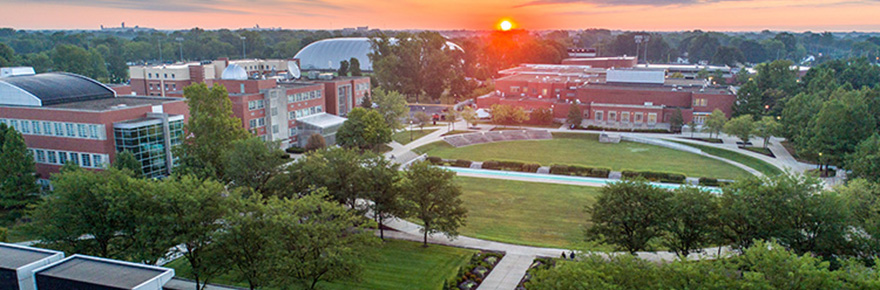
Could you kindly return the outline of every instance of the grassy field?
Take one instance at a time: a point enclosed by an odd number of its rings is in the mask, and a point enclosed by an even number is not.
[[[584,210],[587,205],[592,205],[595,201],[599,188],[578,186],[463,177],[457,177],[456,181],[463,189],[462,199],[469,212],[466,226],[460,231],[462,235],[472,237],[509,243],[547,247],[567,247],[583,240],[587,216]]]
[[[427,129],[423,130],[412,130],[412,140],[410,134],[411,135],[409,131],[402,131],[392,134],[392,140],[404,145],[409,143],[413,140],[416,140],[429,134],[437,130],[438,129]]]
[[[781,174],[783,171],[777,167],[757,158],[732,151],[724,149],[708,146],[684,142],[674,141],[674,142],[694,147],[700,149],[708,154],[716,156],[737,162],[752,168],[763,173],[764,174],[770,176]]]
[[[625,170],[658,171],[684,174],[690,177],[703,177],[729,179],[739,179],[749,176],[748,172],[729,164],[710,158],[668,148],[632,142],[622,142],[618,144],[599,144],[597,135],[591,134],[564,133],[560,134],[554,133],[554,140],[540,140],[501,142],[475,145],[458,148],[454,148],[444,142],[433,143],[417,148],[417,152],[448,159],[465,159],[474,161],[497,160],[505,160],[538,163],[545,166],[556,164],[566,164],[608,168],[619,171]]]
[[[455,275],[459,267],[465,265],[476,251],[472,250],[434,245],[424,249],[420,243],[404,241],[388,240],[382,247],[377,249],[377,260],[364,264],[364,280],[359,282],[345,281],[318,284],[321,289],[441,289],[445,280]],[[188,262],[182,258],[165,265],[174,268],[178,277],[190,278],[190,270]],[[211,280],[211,283],[247,287],[246,282],[236,283],[232,275],[228,274]]]

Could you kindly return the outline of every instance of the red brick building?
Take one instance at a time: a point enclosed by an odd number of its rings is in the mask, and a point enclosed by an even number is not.
[[[625,56],[620,56],[618,57],[591,57],[573,58],[569,58],[562,60],[562,65],[584,65],[596,68],[632,68],[636,66],[638,62],[637,57]]]
[[[149,177],[160,177],[170,173],[175,159],[171,152],[172,147],[182,142],[184,122],[188,119],[188,108],[183,99],[175,98],[120,96],[112,89],[94,80],[78,75],[63,73],[49,73],[36,75],[25,75],[0,78],[0,123],[4,123],[21,132],[30,151],[35,158],[37,171],[43,181],[68,161],[85,168],[96,169],[104,168],[114,160],[116,153],[125,150],[131,151],[142,164],[145,175]]]
[[[496,80],[496,92],[489,96],[477,99],[478,107],[488,108],[493,104],[507,104],[524,107],[528,110],[544,107],[552,109],[556,118],[562,119],[566,118],[571,104],[579,104],[584,112],[585,125],[593,125],[603,127],[648,128],[667,127],[671,116],[680,110],[685,123],[693,121],[700,125],[713,110],[718,109],[730,117],[736,97],[729,87],[711,86],[706,80],[667,79],[664,70],[643,69],[601,70],[586,66],[550,65],[524,65],[514,70],[505,70],[509,75]]]
[[[244,69],[247,76],[265,76],[270,77],[285,74],[287,70],[287,62],[296,60],[278,59],[253,59],[231,60],[227,58],[221,58],[211,62],[203,63],[197,62],[143,66],[129,66],[131,90],[138,95],[147,96],[181,96],[183,88],[196,83],[206,83],[209,87],[216,81],[220,79],[224,70],[231,65],[236,65]]]

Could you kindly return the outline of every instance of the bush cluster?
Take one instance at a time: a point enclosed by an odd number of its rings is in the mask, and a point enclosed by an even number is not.
[[[527,164],[522,162],[512,161],[507,161],[489,160],[483,162],[482,167],[483,169],[500,170],[508,171],[529,172],[536,172],[540,166],[539,164]]]
[[[629,170],[621,172],[623,177],[628,178],[642,177],[648,180],[653,182],[674,183],[683,184],[686,178],[686,176],[682,174],[664,172],[642,171],[627,171]]]
[[[499,252],[482,251],[484,252],[475,253],[471,258],[468,264],[463,267],[460,267],[455,277],[451,280],[444,283],[443,290],[461,290],[476,289],[480,284],[489,274],[498,262],[503,258],[504,254]]]
[[[305,153],[306,149],[305,148],[297,147],[290,147],[284,150],[288,153],[295,154],[300,154]]]
[[[581,176],[587,177],[606,178],[610,175],[610,169],[604,168],[596,168],[580,166],[572,165],[552,165],[550,168],[550,174],[562,175]]]

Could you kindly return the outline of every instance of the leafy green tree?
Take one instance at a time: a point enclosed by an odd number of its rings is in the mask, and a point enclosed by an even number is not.
[[[7,67],[12,66],[15,62],[15,53],[13,49],[4,43],[0,43],[0,67]]]
[[[360,67],[359,59],[354,57],[350,58],[349,63],[350,68],[349,69],[351,76],[362,76],[363,74]]]
[[[855,151],[847,156],[846,168],[852,170],[851,178],[862,178],[876,183],[880,182],[880,135],[874,133],[871,137],[859,143]]]
[[[781,123],[777,122],[775,118],[769,116],[765,116],[755,123],[754,135],[763,139],[763,147],[766,148],[768,147],[770,137],[775,136],[780,136],[783,128]]]
[[[370,152],[361,153],[353,149],[331,147],[325,150],[319,150],[306,153],[304,157],[299,159],[288,167],[283,178],[279,178],[273,186],[281,197],[293,198],[310,194],[322,187],[326,188],[333,199],[352,208],[357,208],[357,199],[363,198],[369,181],[364,180],[364,164],[376,155]]]
[[[26,208],[26,206],[35,202],[39,199],[40,188],[36,182],[35,162],[32,155],[28,149],[21,134],[13,128],[7,128],[5,124],[0,124],[0,134],[3,134],[3,138],[0,138],[0,164],[4,164],[0,167],[0,208],[17,210]]]
[[[221,179],[226,171],[223,167],[223,153],[232,149],[232,141],[247,139],[250,135],[242,126],[242,121],[233,115],[231,102],[225,88],[221,85],[215,85],[209,90],[204,83],[199,83],[184,88],[184,92],[190,112],[190,119],[186,127],[189,136],[177,150],[177,155],[181,159],[177,168],[178,173],[186,174],[191,173],[203,178],[211,177]]]
[[[234,195],[230,198],[228,212],[223,218],[225,224],[222,230],[217,233],[216,239],[221,253],[228,261],[228,268],[234,269],[233,273],[241,280],[247,281],[249,289],[253,290],[270,285],[273,279],[272,272],[273,264],[281,259],[278,251],[272,248],[276,238],[282,238],[273,226],[273,221],[282,209],[275,198],[265,201],[257,192],[244,197],[239,194]]]
[[[305,146],[306,151],[313,151],[322,149],[327,147],[326,141],[325,139],[322,135],[317,133],[312,133],[314,134],[310,135]]]
[[[451,130],[455,130],[454,124],[458,121],[458,116],[455,110],[451,108],[450,108],[446,114],[445,115],[445,120],[452,126]]]
[[[414,114],[413,118],[417,123],[420,128],[420,131],[423,131],[424,126],[428,123],[432,121],[432,117],[423,111],[419,111]]]
[[[757,241],[754,245],[745,250],[741,256],[734,258],[734,265],[743,270],[742,276],[746,283],[768,284],[766,289],[840,289],[842,285],[841,281],[835,280],[829,262],[823,261],[819,258],[809,254],[799,255],[793,252],[787,251],[780,245],[772,242]]]
[[[0,242],[8,242],[8,229],[4,227],[0,227]]]
[[[719,224],[717,197],[713,194],[696,187],[685,186],[674,190],[668,201],[668,212],[661,222],[661,227],[665,233],[662,244],[681,257],[685,257],[689,254],[699,250],[713,242],[718,233],[717,228]]]
[[[685,125],[689,130],[691,133],[691,138],[693,138],[695,133],[698,131],[696,122],[692,121],[690,122],[689,122]]]
[[[462,193],[460,187],[454,183],[455,173],[444,169],[432,166],[427,162],[419,162],[412,165],[404,171],[403,197],[409,204],[411,216],[419,219],[423,224],[423,245],[427,248],[427,238],[429,234],[440,232],[451,238],[457,235],[460,227],[465,225],[467,216],[467,209],[463,206],[463,202],[460,198]]]
[[[138,178],[143,177],[143,166],[141,162],[137,160],[137,159],[132,152],[126,150],[121,152],[117,152],[115,162],[113,163],[113,167],[119,170],[129,170],[133,175],[131,176]]]
[[[524,122],[529,120],[529,116],[527,115],[522,107],[515,106],[502,104],[497,104],[491,106],[492,114],[492,119],[493,123],[500,124],[512,124],[519,125]]]
[[[643,179],[637,180],[626,180],[610,184],[602,188],[595,204],[586,208],[590,226],[586,230],[587,239],[614,245],[619,248],[633,254],[648,247],[650,241],[655,238],[661,236],[664,215],[669,208],[668,203],[669,191],[654,186]]]
[[[477,117],[476,113],[472,107],[470,106],[465,106],[462,110],[461,114],[462,118],[463,119],[469,124],[473,126],[477,126]]]
[[[671,116],[669,120],[670,124],[670,127],[671,131],[676,132],[681,132],[681,129],[684,124],[684,121],[681,110],[680,108],[676,108],[676,109]]]
[[[865,91],[853,91],[845,92],[839,90],[833,94],[831,99],[825,102],[811,122],[812,130],[812,136],[809,141],[808,146],[810,151],[821,153],[822,157],[819,163],[828,164],[843,165],[843,161],[846,155],[854,152],[859,142],[868,138],[875,132],[876,122],[870,112],[864,97]]]
[[[535,108],[529,115],[528,119],[538,124],[546,125],[553,123],[553,112],[548,108]]]
[[[852,235],[852,255],[858,259],[869,260],[880,255],[880,186],[876,183],[863,179],[853,179],[845,185],[837,186],[834,191],[841,196],[850,212],[851,224],[854,228],[856,232],[861,234]]]
[[[74,45],[64,44],[60,44],[55,47],[51,54],[51,59],[54,65],[54,69],[57,71],[69,72],[83,75],[91,78],[100,79],[106,79],[108,75],[107,67],[103,58],[97,51],[90,51]]]
[[[647,261],[631,255],[611,255],[607,257],[600,255],[589,255],[578,261],[558,261],[555,266],[543,271],[537,271],[532,279],[523,285],[529,289],[545,290],[556,289],[658,289],[658,282],[663,279],[657,266]]]
[[[338,145],[349,148],[357,148],[361,150],[375,150],[381,145],[391,141],[391,130],[383,117],[376,110],[366,110],[362,108],[354,108],[348,113],[348,118],[338,130],[336,140]]]
[[[343,60],[341,61],[340,62],[339,67],[337,71],[338,76],[348,76],[349,72],[349,63],[347,60]]]
[[[738,137],[740,139],[745,143],[749,142],[750,137],[753,135],[755,128],[755,123],[751,115],[743,115],[734,118],[728,121],[724,124],[723,129],[724,133],[729,135]]]
[[[377,109],[384,119],[389,128],[394,129],[399,129],[402,127],[401,120],[408,114],[410,109],[407,105],[406,98],[405,96],[395,91],[387,91],[382,88],[377,88],[373,90],[373,102],[377,104]]]
[[[704,125],[709,132],[711,137],[713,132],[717,138],[718,134],[722,131],[727,121],[726,115],[720,110],[716,109],[709,115],[707,117]]]
[[[580,126],[583,120],[583,112],[579,105],[577,104],[570,104],[568,115],[565,123],[576,126]]]
[[[739,50],[739,48],[731,46],[719,46],[716,50],[714,55],[712,58],[712,63],[729,66],[730,67],[735,67],[736,65],[745,61],[745,57],[742,51]]]
[[[372,109],[374,104],[373,100],[371,99],[369,91],[368,91],[366,92],[365,92],[363,97],[360,103],[360,106],[365,109]]]
[[[259,138],[253,137],[248,139],[232,141],[230,150],[223,153],[223,161],[224,175],[227,181],[236,187],[246,187],[262,193],[269,180],[281,173],[282,165],[287,161],[280,157],[287,154],[278,148],[277,142],[266,142]]]
[[[325,193],[320,192],[293,200],[288,199],[280,200],[272,198],[267,202],[267,208],[270,214],[270,228],[275,229],[270,235],[273,255],[272,271],[269,273],[275,277],[273,284],[282,287],[295,284],[299,284],[309,289],[315,289],[320,281],[350,280],[359,281],[363,275],[363,267],[364,261],[371,258],[370,250],[378,246],[378,240],[373,233],[366,230],[372,225],[362,216],[349,211],[341,205],[328,201]]]
[[[398,170],[398,165],[380,155],[376,155],[365,158],[363,173],[364,187],[364,197],[373,203],[368,206],[379,225],[380,238],[384,240],[384,230],[383,223],[385,219],[392,217],[405,218],[407,213],[406,210],[406,204],[403,199],[402,180]]]

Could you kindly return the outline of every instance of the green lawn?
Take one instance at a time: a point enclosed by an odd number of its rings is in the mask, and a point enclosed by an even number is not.
[[[403,145],[407,144],[414,140],[418,139],[436,131],[438,129],[433,129],[417,130],[417,129],[412,131],[411,135],[409,131],[404,130],[393,134],[392,136],[392,140],[397,142]]]
[[[554,139],[489,143],[455,148],[441,141],[417,148],[417,152],[448,159],[465,159],[474,161],[497,160],[505,160],[536,163],[546,166],[554,164],[566,164],[608,168],[618,171],[626,170],[659,171],[684,174],[690,177],[703,177],[727,179],[739,179],[749,176],[748,172],[732,165],[710,158],[668,148],[632,142],[622,142],[618,144],[599,144],[597,134],[554,133]]]
[[[388,240],[382,247],[377,249],[377,260],[364,264],[364,280],[359,282],[345,281],[319,284],[321,289],[441,289],[445,280],[449,279],[457,273],[459,267],[466,265],[475,250],[433,245],[427,248],[423,248],[420,243],[404,241]],[[188,262],[182,258],[165,265],[174,269],[177,277],[191,278]],[[247,282],[235,283],[233,276],[228,274],[211,280],[211,283],[247,287]]]
[[[583,241],[587,215],[584,211],[586,206],[594,204],[599,188],[579,186],[464,177],[457,177],[456,181],[463,189],[462,199],[468,211],[467,225],[460,231],[462,235],[472,237],[509,243],[547,247],[567,247]]]
[[[777,167],[757,158],[746,155],[729,150],[709,146],[677,141],[672,141],[674,142],[694,147],[700,149],[708,154],[716,156],[737,162],[752,168],[769,176],[777,175],[783,173],[783,171]]]

